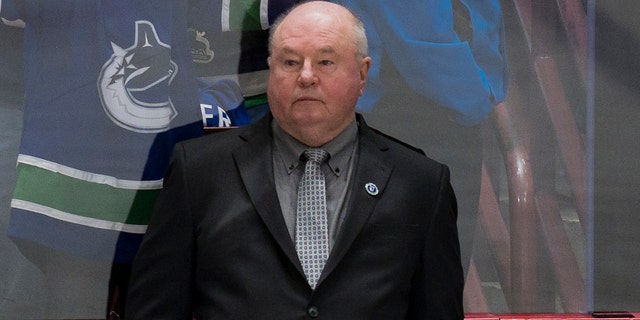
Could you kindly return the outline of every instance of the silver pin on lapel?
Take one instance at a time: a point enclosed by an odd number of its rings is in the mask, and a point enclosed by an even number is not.
[[[366,188],[367,193],[373,196],[374,196],[378,195],[379,191],[378,187],[373,183],[370,182],[365,185],[365,190]]]

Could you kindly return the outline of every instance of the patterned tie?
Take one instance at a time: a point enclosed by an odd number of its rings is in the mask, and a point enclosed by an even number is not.
[[[315,287],[328,257],[329,250],[328,245],[328,234],[326,204],[326,199],[325,178],[320,165],[330,156],[325,150],[315,148],[305,150],[303,156],[307,160],[304,173],[299,185],[298,192],[297,207],[296,230],[296,248],[298,256],[308,281],[313,290]]]

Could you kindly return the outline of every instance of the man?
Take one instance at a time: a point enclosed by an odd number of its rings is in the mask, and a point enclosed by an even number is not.
[[[462,272],[456,227],[457,209],[447,167],[427,158],[422,152],[368,128],[362,117],[355,114],[355,105],[364,88],[370,63],[362,23],[344,7],[329,2],[313,1],[295,7],[272,27],[270,46],[268,95],[272,114],[254,125],[215,134],[181,144],[176,148],[155,213],[135,262],[127,309],[127,319],[277,319],[462,319]],[[300,216],[308,213],[299,200],[298,184],[306,186],[309,162],[299,156],[309,147],[328,151],[329,161],[320,161],[326,184],[326,221],[321,222],[319,238],[327,241],[327,245],[318,245],[318,257],[306,257],[307,245],[316,245]]]

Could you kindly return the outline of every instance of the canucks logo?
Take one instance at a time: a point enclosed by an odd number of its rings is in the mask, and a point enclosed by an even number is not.
[[[104,110],[117,125],[132,131],[146,133],[155,133],[169,130],[171,120],[178,115],[169,96],[169,87],[178,70],[177,65],[170,59],[171,53],[171,47],[160,40],[153,24],[148,21],[136,21],[135,41],[131,47],[124,49],[112,43],[113,53],[109,60],[103,65],[98,81],[98,88]]]

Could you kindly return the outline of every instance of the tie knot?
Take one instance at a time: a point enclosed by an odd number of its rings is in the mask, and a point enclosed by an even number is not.
[[[303,156],[306,160],[311,161],[317,162],[318,163],[322,163],[328,159],[329,155],[329,154],[326,150],[319,148],[310,148],[312,149],[307,149],[303,152]]]

